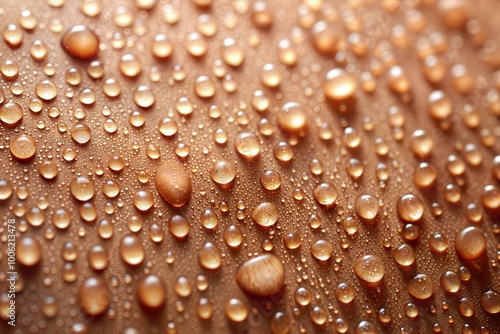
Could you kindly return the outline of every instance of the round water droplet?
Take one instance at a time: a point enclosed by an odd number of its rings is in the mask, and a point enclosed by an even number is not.
[[[70,191],[74,198],[80,201],[88,201],[93,197],[95,193],[95,189],[94,182],[86,176],[78,176],[73,179],[70,184]]]
[[[215,163],[211,170],[211,177],[221,188],[225,188],[229,187],[232,183],[236,175],[236,168],[233,163],[223,160]]]
[[[237,43],[233,38],[226,38],[222,43],[221,52],[221,56],[222,60],[228,64],[228,65],[236,67],[241,65],[244,59],[244,50]]]
[[[81,145],[85,145],[89,142],[91,138],[91,134],[90,129],[86,124],[78,123],[71,130],[71,135],[74,141]]]
[[[135,193],[132,200],[134,205],[138,210],[143,212],[147,211],[153,207],[154,203],[154,199],[153,195],[150,191],[144,190],[140,190]]]
[[[417,299],[424,300],[429,298],[434,294],[434,289],[432,279],[428,275],[424,274],[417,274],[407,285],[407,289],[411,296]]]
[[[161,279],[161,278],[155,275],[149,275],[140,279],[140,280],[137,286],[137,296],[140,303],[143,307],[154,309],[162,307],[165,303],[167,295],[167,291],[164,284]]]
[[[414,222],[419,221],[422,217],[424,212],[424,208],[423,203],[420,198],[412,194],[406,194],[398,199],[396,206],[399,217],[403,220],[409,222]]]
[[[36,146],[36,142],[34,138],[29,135],[22,134],[15,137],[11,140],[10,145],[10,152],[13,157],[18,160],[23,161],[28,161],[32,159],[35,155],[37,147]]]
[[[374,196],[370,195],[362,195],[357,198],[355,205],[356,212],[363,220],[368,221],[372,221],[377,217],[379,208],[378,200]]]
[[[487,242],[481,229],[474,227],[467,227],[458,233],[455,239],[455,248],[457,252],[460,257],[466,260],[475,260],[481,257],[486,252],[486,248]]]
[[[245,262],[239,269],[236,276],[236,280],[239,286],[247,293],[258,296],[270,296],[275,294],[281,290],[284,284],[285,278],[285,272],[283,264],[279,258],[271,254],[260,255]]]
[[[238,153],[245,159],[252,160],[259,156],[260,152],[260,142],[258,137],[254,134],[250,132],[243,132],[238,134],[235,140],[235,147]]]
[[[449,293],[455,293],[459,291],[461,287],[461,280],[458,274],[452,271],[447,271],[441,275],[440,280],[440,284],[444,291],[448,292]]]
[[[0,177],[0,201],[4,201],[11,197],[13,193],[13,186],[10,180]]]
[[[99,41],[95,33],[87,27],[83,25],[76,25],[69,29],[63,36],[61,41],[61,45],[66,52],[72,56],[82,59],[88,59],[96,57],[99,50]]]
[[[378,256],[374,255],[367,255],[357,260],[354,266],[354,271],[358,278],[368,283],[376,283],[380,282],[383,278],[385,273],[385,269],[384,265],[382,261]]]
[[[394,250],[393,255],[393,257],[397,264],[404,267],[410,266],[414,264],[415,260],[416,259],[414,250],[412,246],[405,244],[403,244]]]
[[[329,208],[333,206],[334,205],[338,195],[338,193],[336,189],[332,184],[328,183],[322,183],[315,188],[313,192],[314,197],[316,201],[327,208]]]
[[[19,103],[15,102],[7,102],[0,107],[0,121],[7,127],[16,126],[22,121],[23,117],[23,109]]]
[[[169,223],[169,230],[174,237],[179,240],[184,240],[188,236],[190,228],[189,222],[183,216],[177,215],[175,215],[170,218]]]
[[[320,239],[315,242],[314,243],[311,247],[311,252],[313,256],[317,259],[321,261],[325,261],[329,260],[332,256],[334,251],[333,244],[329,241]]]
[[[225,308],[225,313],[228,318],[232,321],[237,323],[245,321],[247,318],[249,313],[248,308],[241,300],[237,299],[231,299],[226,303]]]
[[[103,278],[99,277],[90,277],[85,279],[79,288],[79,292],[78,295],[81,309],[89,316],[99,316],[107,311],[111,302],[112,297],[111,292],[106,282]]]
[[[490,314],[496,314],[500,313],[500,293],[494,290],[490,290],[486,292],[480,297],[480,304],[484,311]]]
[[[279,216],[279,212],[278,208],[275,204],[268,202],[263,202],[258,205],[252,210],[251,217],[257,224],[263,227],[269,227],[274,225],[277,221]]]
[[[340,68],[334,68],[327,72],[324,79],[323,86],[324,92],[326,96],[330,99],[337,101],[341,100],[345,100],[351,97],[355,92],[357,88],[357,83],[356,79],[354,75]]]

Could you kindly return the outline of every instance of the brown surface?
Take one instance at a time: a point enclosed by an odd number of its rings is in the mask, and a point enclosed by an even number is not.
[[[19,333],[45,333],[70,332],[74,323],[86,323],[90,333],[120,333],[131,326],[143,333],[162,333],[169,322],[174,322],[179,333],[234,332],[245,329],[252,333],[268,332],[270,318],[278,310],[289,315],[292,334],[303,328],[310,332],[334,332],[334,323],[319,327],[312,324],[309,313],[313,306],[332,307],[328,311],[332,319],[343,318],[353,333],[360,320],[369,320],[385,332],[431,333],[433,323],[439,323],[443,333],[457,333],[467,322],[477,331],[484,325],[493,333],[498,329],[499,317],[485,314],[479,304],[479,297],[488,289],[500,290],[498,263],[498,236],[493,233],[494,219],[486,213],[479,226],[486,232],[488,268],[463,285],[456,297],[444,294],[438,279],[445,270],[457,271],[462,264],[454,251],[454,238],[458,230],[471,225],[465,218],[465,207],[470,203],[481,205],[481,192],[485,185],[498,183],[491,178],[492,157],[500,152],[498,120],[485,107],[480,109],[481,127],[496,132],[495,146],[487,148],[481,144],[477,131],[466,129],[459,117],[465,99],[484,101],[484,90],[478,87],[470,97],[463,97],[452,90],[447,77],[440,87],[451,95],[454,103],[453,126],[450,131],[441,131],[427,114],[426,97],[433,87],[425,81],[414,49],[418,35],[410,33],[410,47],[406,50],[394,49],[397,58],[412,81],[412,103],[406,106],[388,89],[383,75],[377,79],[377,90],[371,95],[358,90],[352,110],[344,115],[325,100],[320,85],[323,74],[337,63],[319,55],[310,44],[308,32],[304,29],[304,42],[296,47],[300,55],[297,66],[290,68],[278,63],[276,52],[278,40],[290,37],[292,29],[298,26],[297,1],[268,1],[274,17],[274,24],[270,30],[259,30],[252,24],[249,13],[238,14],[229,1],[216,1],[210,10],[198,10],[191,2],[175,0],[171,4],[180,10],[181,19],[171,27],[161,17],[162,0],[153,10],[136,12],[146,30],[144,36],[136,37],[132,31],[115,27],[111,20],[114,8],[124,1],[107,1],[101,14],[95,18],[85,17],[71,0],[61,8],[52,8],[43,1],[4,1],[0,5],[1,23],[17,22],[22,9],[29,8],[40,22],[34,32],[24,32],[23,45],[15,50],[0,42],[1,59],[13,59],[19,64],[20,74],[16,80],[24,85],[26,93],[14,97],[10,91],[11,81],[0,79],[0,86],[7,98],[20,103],[25,108],[23,124],[14,128],[0,127],[0,176],[11,180],[15,188],[26,186],[31,194],[23,202],[14,195],[0,206],[2,223],[13,217],[11,208],[21,201],[30,209],[42,195],[49,201],[42,227],[29,226],[25,217],[16,218],[18,226],[27,228],[22,234],[34,236],[43,245],[43,261],[37,269],[21,272],[24,288],[17,298],[18,324],[15,331],[0,321],[0,332]],[[398,269],[390,251],[383,248],[384,239],[392,250],[404,242],[399,230],[403,226],[397,216],[395,204],[399,196],[412,192],[426,199],[420,241],[414,245],[417,259],[414,273],[430,274],[435,286],[434,298],[424,303],[412,299],[405,289],[407,280],[413,276]],[[189,204],[179,211],[192,223],[188,240],[180,243],[168,233],[167,220],[177,212],[163,200],[154,185],[155,170],[162,161],[175,158],[174,147],[181,142],[190,146],[190,155],[183,163],[191,172],[193,191]],[[48,26],[55,17],[61,20],[65,30],[76,24],[84,24],[95,30],[101,41],[99,57],[105,68],[105,78],[114,78],[122,82],[122,92],[119,98],[106,98],[100,87],[101,80],[93,80],[85,74],[86,62],[71,58],[60,47],[61,34],[50,33]],[[285,263],[286,277],[284,293],[280,298],[253,299],[240,290],[235,281],[236,269],[251,256],[265,252],[260,245],[267,237],[274,243],[274,252]],[[212,76],[210,67],[219,56],[219,45],[225,37],[234,37],[245,46],[245,62],[240,68],[227,68],[238,84],[238,90],[233,94],[225,93],[218,79],[215,97],[206,102],[193,94],[193,82],[200,75]],[[288,101],[297,101],[306,106],[310,131],[294,148],[294,158],[290,164],[282,165],[272,155],[273,146],[290,138],[277,127],[275,111]],[[455,152],[455,143],[475,143],[484,155],[484,162],[478,167],[467,166],[462,199],[457,205],[446,204],[442,193],[445,186],[454,180],[445,170],[445,158]],[[412,172],[419,161],[409,149],[410,135],[415,129],[425,129],[435,141],[435,149],[430,159],[438,169],[437,191],[421,192],[413,185]],[[95,319],[87,318],[78,306],[77,291],[83,280],[90,276],[103,276],[109,283],[113,276],[120,282],[111,289],[113,296],[110,308],[116,313]],[[69,194],[69,183],[76,174],[90,175],[96,185],[96,194],[91,201],[98,209],[97,223],[105,218],[114,224],[114,235],[109,241],[98,238],[96,224],[87,224],[77,215],[80,204]],[[472,46],[464,33],[450,32],[443,27],[434,8],[421,6],[428,23],[421,35],[437,29],[450,38],[465,37],[464,47],[445,56],[466,64],[475,75],[484,77],[491,86],[491,70],[478,60],[477,49]],[[338,221],[350,216],[357,218],[353,208],[357,195],[371,194],[383,200],[375,226],[362,225],[356,237],[348,237],[350,248],[343,251],[338,243],[345,233]],[[142,215],[145,225],[139,234],[146,249],[146,260],[138,269],[132,269],[124,264],[118,253],[120,237],[128,233],[126,221],[133,214]],[[147,316],[140,307],[135,294],[137,281],[147,273],[159,275],[167,287],[167,305],[157,316]],[[194,31],[195,18],[206,11],[218,19],[219,31],[209,42],[209,50],[203,58],[195,59],[187,54],[184,43],[187,34]],[[251,131],[258,135],[257,124],[265,116],[276,128],[275,134],[268,138],[261,135],[261,156],[250,164],[240,158],[234,148],[234,138],[239,131]],[[92,137],[88,145],[80,146],[73,141],[69,132],[59,133],[58,124],[67,124],[69,130],[77,121],[71,111],[81,106],[77,93],[84,88],[93,88],[97,98],[95,105],[82,107],[88,112],[83,122],[91,128]],[[367,254],[377,254],[384,260],[386,273],[382,285],[375,289],[364,286],[354,275],[353,262]],[[58,70],[52,78],[59,86],[59,94],[53,102],[45,102],[43,110],[36,115],[27,108],[29,100],[35,96],[34,85],[46,77],[41,67],[49,62],[55,64]],[[251,210],[264,200],[279,204],[280,216],[272,236],[249,219]],[[20,162],[12,159],[7,147],[16,133],[28,133],[37,140],[37,154],[32,162]],[[210,171],[214,162],[223,158],[237,164],[237,177],[231,190],[223,191],[211,180]],[[376,24],[386,28],[403,21],[403,10],[391,15],[373,4],[356,10],[365,25]],[[222,267],[216,272],[208,272],[198,265],[198,250],[208,241],[214,242],[224,255]],[[69,240],[78,246],[79,254],[75,263],[79,280],[66,284],[60,275],[65,262],[61,256],[62,245]],[[313,197],[314,186],[326,181],[332,182],[339,192],[337,209],[325,210],[318,206]],[[231,324],[224,314],[224,306],[230,298],[240,298],[253,308],[248,321],[240,325]],[[158,61],[149,53],[151,39],[159,32],[165,32],[174,42],[174,53],[169,61]],[[44,239],[53,210],[63,206],[73,212],[71,226],[65,231],[56,231],[53,240]],[[396,104],[402,107],[406,118],[404,139],[400,142],[393,140],[387,120],[387,108]],[[117,64],[119,57],[126,52],[135,53],[143,64],[143,73],[134,80],[120,75]],[[95,244],[103,244],[108,251],[110,263],[101,275],[87,266],[87,250]],[[268,62],[276,64],[283,74],[283,82],[279,89],[266,89],[258,80],[260,69]],[[310,244],[321,238],[333,241],[335,262],[320,263],[310,254]],[[72,66],[82,69],[83,79],[73,99],[64,97],[64,72]],[[157,98],[153,107],[144,110],[133,103],[133,90],[140,84],[149,84]],[[473,9],[491,37],[495,27],[486,21],[500,11],[493,1],[482,1]],[[224,228],[231,223],[238,225],[245,234],[244,242],[238,251],[231,250],[222,239]],[[143,215],[133,207],[132,196],[139,189],[152,191],[155,198],[154,209]],[[260,173],[270,169],[280,172],[283,181],[280,190],[274,193],[265,192],[259,182]],[[341,137],[343,121],[356,129],[362,136],[362,146],[356,150],[345,150]],[[248,100],[255,89],[263,89],[271,98],[271,109],[262,114],[252,109]],[[448,238],[450,246],[445,255],[437,256],[428,249],[427,240],[434,232],[441,232]],[[61,170],[55,181],[44,181],[38,174],[38,165],[51,155]],[[356,289],[355,301],[348,308],[337,301],[334,292],[339,282],[346,282]],[[169,114],[179,123],[179,133],[169,140],[157,130],[158,121]],[[209,208],[217,212],[221,222],[214,233],[204,230],[199,221],[200,213]],[[359,158],[365,166],[363,177],[355,183],[347,173],[344,166],[351,157]],[[173,105],[180,96],[188,96],[196,106],[192,115],[184,118],[174,111]],[[29,55],[29,47],[36,38],[42,40],[50,49],[44,61],[36,62]],[[42,297],[56,296],[59,312],[54,319],[45,318],[40,310]],[[187,299],[176,296],[173,286],[179,276],[186,276],[193,285],[193,292]],[[294,300],[294,291],[301,286],[307,287],[316,295],[309,307],[299,307]],[[202,297],[209,298],[215,311],[211,320],[200,320],[194,308]],[[374,53],[371,48],[367,57],[359,59],[348,52],[348,62],[357,76],[365,70]],[[112,179],[121,184],[119,199],[106,199],[101,190],[103,182]],[[474,302],[475,314],[468,320],[457,312],[459,297],[468,297]],[[104,106],[109,107],[119,129],[111,135],[102,130]],[[124,33],[133,44],[117,51],[110,47],[110,38],[115,31]],[[281,237],[291,232],[300,234],[303,242],[297,250],[286,250]],[[111,155],[122,156],[128,164],[121,173],[113,173],[106,166]],[[376,162],[385,162],[391,175],[383,188],[375,178]],[[383,137],[391,147],[386,158],[375,156],[373,142],[376,137]],[[154,223],[166,228],[162,243],[155,244],[148,238],[148,229]],[[323,142],[318,136],[318,123],[328,122],[336,134],[333,140]],[[140,110],[147,122],[140,130],[131,126],[128,119],[133,110]],[[188,75],[183,82],[174,82],[170,77],[174,64],[182,64]],[[213,131],[223,127],[229,134],[228,144],[221,146],[213,141]],[[404,314],[403,306],[409,302],[419,305],[420,316],[413,321]],[[393,314],[390,326],[381,326],[376,315],[382,306]],[[324,219],[321,231],[314,231],[306,224],[310,214],[320,215]],[[209,289],[201,293],[194,288],[195,277],[200,274],[209,277]],[[161,158],[155,162],[146,155],[146,143],[153,143],[161,149]],[[308,164],[315,157],[324,164],[324,175],[313,176]],[[76,161],[69,163],[63,160],[61,148],[72,147],[78,151]],[[214,121],[207,114],[209,106],[215,104],[224,110],[222,117]],[[150,66],[157,66],[162,76],[158,83],[149,82]],[[237,220],[237,204],[242,199],[246,204],[245,219]],[[441,204],[444,213],[439,217],[432,216],[431,205],[435,200]],[[238,125],[235,119],[239,109],[250,119],[249,125]],[[48,118],[47,109],[55,104],[62,112],[57,119]],[[238,21],[234,29],[225,28],[221,21],[231,15]],[[373,131],[363,131],[364,117],[370,117],[375,125]],[[305,192],[305,199],[297,202],[291,195],[297,187]],[[105,202],[112,202],[117,208],[112,216],[103,212]],[[258,47],[247,46],[250,34],[261,36]],[[137,175],[141,170],[151,175],[148,183],[140,184]],[[167,264],[165,259],[169,250],[175,255],[174,264]],[[106,168],[102,177],[93,173],[98,165]],[[175,308],[176,301],[182,301],[186,310],[178,312]],[[230,206],[225,214],[218,209],[223,201]],[[368,29],[365,33],[374,44],[379,42]],[[0,273],[0,290],[5,288],[5,274]],[[39,130],[35,124],[43,120],[46,128]],[[5,252],[0,261],[2,271],[6,265]],[[86,230],[86,237],[78,236],[78,229]],[[293,315],[293,307],[300,309],[300,316]],[[443,301],[449,304],[448,311],[441,308]],[[454,324],[448,324],[447,316],[453,316]],[[134,142],[140,143],[138,151],[132,147]],[[131,283],[126,283],[126,275],[132,275]],[[334,8],[346,8],[335,1]],[[125,3],[133,9],[132,0]]]

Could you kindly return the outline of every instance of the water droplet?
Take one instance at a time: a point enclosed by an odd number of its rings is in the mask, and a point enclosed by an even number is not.
[[[88,59],[96,57],[99,50],[99,40],[95,33],[87,27],[83,25],[76,25],[69,29],[63,36],[61,40],[61,45],[66,52],[72,56],[82,59]]]
[[[143,261],[145,257],[145,250],[143,246],[140,238],[135,235],[128,234],[124,236],[121,240],[119,249],[122,260],[128,264],[132,266],[136,266],[140,265]]]
[[[370,195],[362,195],[357,198],[355,205],[356,212],[360,217],[366,221],[372,221],[377,217],[379,208],[378,200],[374,196]]]
[[[23,118],[23,108],[18,103],[14,102],[7,102],[0,107],[0,121],[7,127],[15,126],[22,122]]]
[[[222,188],[229,188],[232,183],[236,175],[236,170],[235,165],[227,161],[223,160],[214,164],[211,170],[211,176],[214,181]]]
[[[398,265],[405,267],[407,267],[413,265],[415,261],[415,254],[414,249],[410,245],[404,244],[394,250],[393,255],[394,259]]]
[[[384,276],[385,272],[385,268],[383,262],[378,256],[374,255],[367,255],[357,260],[354,266],[354,271],[358,278],[368,283],[377,283],[381,281]]]
[[[457,252],[460,257],[466,260],[475,260],[481,257],[486,251],[486,246],[487,242],[484,236],[482,231],[478,228],[474,227],[467,227],[458,233],[455,239],[455,248]]]
[[[222,257],[220,252],[215,245],[208,241],[200,250],[198,256],[199,262],[202,267],[209,270],[215,270],[219,269],[222,264]]]
[[[179,215],[175,215],[170,218],[169,223],[169,230],[174,237],[178,240],[182,241],[183,240],[188,236],[190,228],[189,221],[188,223],[187,219],[182,216]]]
[[[263,227],[269,227],[274,225],[277,221],[279,216],[279,212],[278,208],[275,204],[268,202],[263,202],[258,205],[252,210],[251,217],[257,224]]]
[[[27,267],[31,267],[39,264],[42,259],[42,249],[39,242],[35,238],[27,236],[23,236],[16,244],[16,260],[22,265]]]
[[[407,289],[411,296],[415,298],[420,300],[424,300],[429,298],[434,294],[434,289],[432,279],[428,275],[424,274],[417,274],[407,285]]]
[[[152,309],[156,309],[162,307],[165,303],[167,295],[167,291],[163,282],[159,276],[153,275],[148,275],[141,278],[137,286],[137,297],[141,305],[146,308]]]
[[[494,290],[490,290],[486,292],[480,297],[480,304],[484,311],[485,311],[490,314],[496,314],[500,313],[500,293]]]
[[[94,197],[95,192],[95,188],[94,183],[92,180],[85,176],[78,176],[73,179],[70,184],[70,191],[74,198],[80,201],[87,201]]]
[[[351,97],[355,92],[357,88],[357,83],[356,79],[354,75],[340,68],[335,68],[328,71],[325,76],[323,84],[324,94],[330,99],[337,101],[345,100]]]
[[[329,241],[320,239],[315,242],[314,243],[311,247],[311,252],[313,256],[317,259],[321,261],[325,261],[329,260],[332,256],[334,251],[333,244]]]
[[[322,183],[315,188],[313,192],[314,197],[316,201],[327,208],[333,207],[337,198],[338,194],[338,193],[336,189],[332,184],[328,183]]]
[[[278,124],[286,131],[290,133],[302,133],[307,126],[307,116],[303,108],[299,103],[293,102],[289,102],[284,105],[280,110],[277,116]]]
[[[190,175],[183,165],[177,161],[166,161],[160,165],[156,171],[155,182],[156,187],[161,196],[170,204],[175,207],[181,207],[189,201],[192,189]]]
[[[396,206],[399,217],[403,220],[409,222],[414,222],[419,221],[422,217],[424,212],[424,208],[423,203],[420,198],[412,194],[406,194],[398,199]]]
[[[323,55],[328,56],[334,56],[339,50],[339,46],[343,43],[342,38],[343,35],[338,25],[334,25],[323,21],[316,22],[312,28],[312,39],[313,45],[318,52]]]
[[[135,103],[140,107],[144,108],[148,108],[152,106],[155,102],[155,97],[152,91],[149,86],[144,85],[140,85],[134,92],[133,97]]]
[[[243,132],[238,134],[235,140],[235,147],[238,153],[245,159],[252,160],[259,156],[260,152],[260,142],[257,136],[250,132]]]
[[[81,145],[85,145],[89,142],[91,138],[91,134],[90,129],[86,124],[78,123],[71,130],[71,135],[74,141]]]
[[[221,56],[222,60],[228,64],[228,65],[236,67],[241,65],[244,59],[244,50],[237,43],[233,38],[227,38],[222,42],[221,51]]]
[[[448,292],[449,293],[456,293],[460,290],[461,286],[461,282],[460,278],[458,274],[452,271],[447,271],[441,275],[440,280],[440,284],[444,291]]]
[[[234,248],[238,248],[241,244],[243,240],[243,235],[240,228],[238,226],[234,225],[230,225],[225,228],[223,238],[224,236],[224,240],[229,247]]]
[[[107,311],[111,302],[112,297],[111,292],[106,282],[103,278],[99,277],[89,277],[84,280],[79,288],[79,292],[78,295],[81,309],[89,316],[99,316]]]
[[[232,321],[237,323],[245,321],[247,318],[249,313],[248,308],[241,300],[237,299],[231,299],[226,303],[225,308],[225,313],[228,318]]]
[[[354,298],[355,294],[354,290],[349,284],[345,283],[340,283],[337,287],[335,293],[337,298],[340,302],[344,304],[348,304],[351,303]]]
[[[138,190],[134,195],[132,200],[135,207],[140,211],[145,212],[149,210],[153,207],[154,203],[154,199],[153,195],[150,191],[146,190]]]
[[[236,276],[236,280],[239,286],[245,291],[250,294],[258,296],[270,296],[275,294],[281,290],[284,284],[285,276],[284,266],[279,258],[271,254],[266,254],[251,259],[245,262],[239,269]]]

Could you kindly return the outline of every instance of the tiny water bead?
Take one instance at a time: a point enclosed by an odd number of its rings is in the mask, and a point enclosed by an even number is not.
[[[354,265],[354,271],[358,278],[365,282],[370,283],[376,283],[380,282],[383,278],[385,273],[385,268],[383,263],[381,259],[376,255],[366,255],[356,261]]]
[[[64,50],[69,54],[77,58],[84,59],[88,59],[96,57],[98,53],[99,49],[99,42],[98,38],[94,32],[87,27],[83,25],[76,25],[69,29],[63,36],[61,40],[61,45]]]
[[[258,256],[247,261],[240,267],[236,275],[236,280],[238,284],[245,292],[258,296],[270,296],[280,291],[284,285],[285,279],[285,269],[280,259],[272,254],[267,254]]]
[[[10,152],[13,157],[18,160],[23,161],[28,161],[34,158],[37,148],[36,141],[31,135],[22,134],[13,138],[10,143]]]

